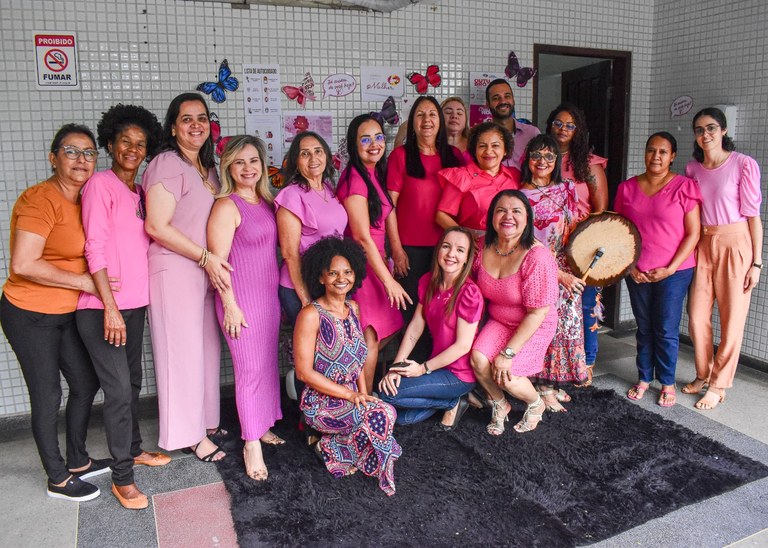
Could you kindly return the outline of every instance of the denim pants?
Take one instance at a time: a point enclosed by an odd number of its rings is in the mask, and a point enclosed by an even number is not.
[[[684,300],[693,276],[693,267],[677,272],[665,279],[658,282],[637,284],[630,277],[626,278],[632,308],[637,324],[637,355],[636,362],[640,381],[649,383],[657,378],[662,385],[670,386],[675,384],[675,375],[679,344],[679,330]]]
[[[599,288],[590,286],[586,286],[582,294],[583,327],[585,352],[586,358],[586,365],[591,366],[595,364],[596,358],[598,351],[598,332],[590,329],[597,321],[593,316]]]
[[[402,377],[398,392],[395,396],[390,396],[382,392],[380,396],[382,400],[396,407],[398,414],[396,423],[405,425],[414,424],[425,420],[439,410],[449,410],[457,405],[460,397],[468,393],[474,387],[475,383],[462,381],[445,368],[441,368],[428,375],[422,375],[418,377]]]

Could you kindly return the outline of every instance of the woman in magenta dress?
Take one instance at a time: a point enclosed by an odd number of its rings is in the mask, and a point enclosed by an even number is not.
[[[469,139],[469,151],[473,160],[463,167],[449,168],[439,172],[438,177],[443,188],[435,219],[436,223],[444,229],[454,226],[462,226],[471,230],[477,235],[482,235],[486,228],[486,218],[488,206],[496,194],[502,190],[519,188],[520,176],[519,170],[504,166],[501,162],[513,152],[513,138],[507,129],[493,122],[485,122],[472,128]]]
[[[565,247],[569,236],[577,222],[577,203],[575,185],[572,181],[561,182],[559,169],[560,163],[559,149],[555,140],[550,135],[540,135],[533,138],[527,145],[523,168],[523,182],[522,191],[530,202],[534,212],[534,234],[553,254],[558,264],[558,279],[560,287],[560,297],[558,303],[558,314],[559,322],[557,332],[546,355],[543,370],[535,375],[538,380],[539,388],[548,410],[554,412],[566,411],[560,401],[568,401],[570,397],[562,390],[555,391],[555,385],[566,382],[581,382],[587,379],[584,348],[583,321],[580,296],[584,288],[584,283],[573,275],[565,257]]]
[[[412,303],[404,288],[393,277],[389,267],[385,247],[385,238],[396,229],[393,204],[384,187],[386,159],[385,154],[386,139],[380,122],[369,113],[354,118],[350,124],[347,133],[347,143],[349,163],[340,177],[337,195],[347,211],[349,223],[345,233],[363,246],[367,260],[367,276],[355,297],[360,306],[360,320],[365,334],[368,354],[364,371],[367,393],[372,390],[376,364],[379,352],[403,326],[403,320],[399,310]]]
[[[218,445],[224,432],[218,427],[220,415],[220,338],[214,306],[214,290],[227,287],[230,282],[229,263],[207,250],[206,224],[219,184],[215,169],[214,146],[211,138],[208,106],[200,93],[184,93],[172,99],[162,128],[166,150],[154,158],[143,174],[143,187],[146,197],[145,229],[152,239],[148,254],[149,280],[149,318],[159,405],[159,446],[167,450],[184,449],[194,452],[199,459],[209,462],[224,458],[224,452]]]
[[[217,293],[216,308],[218,320],[232,355],[235,379],[236,402],[241,425],[246,473],[251,478],[258,481],[267,479],[268,473],[263,458],[260,441],[276,446],[285,442],[269,430],[282,416],[280,405],[279,375],[277,359],[280,313],[278,294],[279,271],[276,252],[277,230],[267,174],[265,146],[257,137],[244,135],[231,138],[222,154],[221,169],[222,190],[212,210],[208,224],[208,239],[211,252],[229,261],[233,268],[231,286]]]
[[[533,213],[525,195],[519,190],[506,190],[499,193],[491,203],[488,211],[484,250],[478,254],[473,270],[477,284],[487,301],[488,320],[481,330],[473,346],[471,362],[477,380],[491,398],[492,416],[487,429],[489,434],[496,436],[503,434],[511,407],[505,396],[505,392],[525,402],[527,407],[522,419],[513,427],[518,433],[534,430],[542,419],[545,404],[528,377],[541,371],[545,354],[557,328],[557,265],[550,251],[534,239]]]
[[[335,477],[340,478],[360,470],[366,475],[379,478],[379,487],[389,496],[395,495],[394,464],[403,452],[393,436],[396,413],[392,406],[367,393],[366,381],[362,375],[367,349],[359,318],[359,309],[355,302],[347,299],[348,294],[360,286],[366,275],[366,260],[362,249],[353,241],[329,237],[318,242],[308,249],[302,258],[302,273],[313,302],[299,313],[294,332],[294,349],[297,378],[306,384],[299,404],[308,425],[323,434],[313,446],[327,468]]]
[[[412,424],[425,420],[439,410],[446,410],[439,425],[445,431],[455,430],[469,403],[466,396],[476,384],[468,356],[483,312],[483,297],[478,287],[469,277],[475,254],[474,236],[462,227],[452,227],[446,231],[438,243],[431,271],[421,277],[418,288],[419,300],[414,317],[408,326],[394,361],[399,365],[390,369],[379,385],[383,400],[401,410],[398,416],[398,424]],[[408,359],[425,327],[429,327],[434,339],[432,354],[422,364]]]
[[[581,109],[570,103],[562,103],[551,112],[547,120],[546,132],[554,137],[558,144],[562,158],[561,175],[563,180],[573,180],[576,184],[578,218],[579,222],[592,214],[604,212],[608,206],[608,189],[606,173],[607,159],[592,153],[589,141],[589,131],[584,114]],[[591,385],[594,366],[598,350],[598,334],[599,322],[603,316],[603,307],[599,298],[600,288],[586,286],[582,294],[583,328],[588,379],[579,387],[587,387]]]

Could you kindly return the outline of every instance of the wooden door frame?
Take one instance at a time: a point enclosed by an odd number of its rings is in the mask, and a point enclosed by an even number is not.
[[[623,90],[623,101],[617,101],[613,111],[614,115],[610,116],[608,130],[611,135],[622,135],[622,143],[618,149],[611,147],[611,153],[621,158],[621,180],[625,179],[627,174],[627,166],[629,133],[628,131],[630,112],[631,72],[631,51],[625,51],[574,47],[535,43],[533,49],[535,69],[539,67],[539,55],[546,54],[567,56],[590,57],[613,60],[612,81],[613,95],[614,99],[619,90]],[[533,86],[532,111],[534,124],[538,126],[538,70],[533,79]]]
[[[611,136],[620,136],[620,143],[616,143],[616,139],[612,137],[610,148],[606,153],[614,167],[618,158],[620,162],[620,169],[613,173],[614,180],[608,182],[614,185],[627,178],[630,107],[631,77],[631,52],[627,51],[584,48],[534,43],[534,68],[540,68],[540,54],[568,56],[589,57],[613,60],[613,67],[611,81],[612,113],[609,117],[608,131]],[[620,331],[630,329],[635,326],[634,320],[621,321],[621,291],[617,284],[612,291],[604,292],[604,304],[611,310],[605,315],[612,320],[612,329]],[[538,125],[538,69],[533,80],[533,96],[532,109],[534,125]],[[617,101],[620,92],[623,100]]]

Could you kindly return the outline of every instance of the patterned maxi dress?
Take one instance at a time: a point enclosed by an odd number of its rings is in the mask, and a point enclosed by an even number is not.
[[[584,346],[583,327],[583,317],[580,294],[570,295],[564,287],[560,284],[558,304],[558,326],[555,336],[546,353],[543,370],[534,376],[545,383],[580,382],[587,378]],[[559,184],[553,184],[544,188],[528,189],[522,190],[528,198],[534,211],[534,229],[535,237],[551,250],[561,271],[572,273],[566,261],[565,250],[569,235],[576,225],[578,218],[576,189],[574,183],[569,180]]]
[[[363,411],[348,401],[327,395],[307,386],[302,395],[300,407],[305,416],[307,425],[324,434],[319,443],[325,465],[334,477],[340,478],[350,473],[350,468],[355,468],[370,476],[378,477],[380,487],[388,496],[395,495],[393,466],[403,451],[393,436],[396,414],[394,407],[384,402],[367,403]],[[347,319],[337,318],[317,303],[312,302],[321,317],[315,352],[314,369],[336,383],[357,392],[357,380],[362,370],[367,351],[359,320],[349,305]]]

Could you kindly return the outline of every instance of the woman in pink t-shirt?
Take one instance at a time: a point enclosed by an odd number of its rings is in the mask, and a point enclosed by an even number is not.
[[[702,410],[712,409],[725,399],[725,389],[731,387],[738,361],[752,290],[758,283],[762,266],[763,228],[760,216],[761,195],[760,168],[753,158],[734,151],[733,141],[727,134],[727,119],[718,108],[705,108],[696,114],[692,124],[695,136],[694,159],[686,167],[686,174],[698,183],[703,199],[701,216],[702,232],[697,251],[697,263],[689,306],[689,331],[694,348],[696,371],[696,379],[681,389],[686,394],[698,394],[708,385],[708,391],[695,405]],[[718,308],[721,330],[717,354],[713,348],[712,313],[716,301]]]
[[[671,408],[676,402],[675,375],[679,343],[679,327],[685,298],[693,275],[695,260],[693,252],[699,237],[699,211],[701,196],[694,181],[671,171],[670,167],[676,156],[677,146],[675,138],[667,132],[657,132],[650,136],[645,147],[645,173],[620,183],[615,200],[615,210],[635,223],[641,235],[642,245],[640,257],[626,281],[637,326],[637,364],[639,380],[627,393],[628,398],[638,400],[642,398],[653,380],[657,379],[662,386],[657,405]]]
[[[551,112],[547,120],[546,132],[554,137],[559,145],[562,158],[561,173],[562,180],[571,180],[576,183],[578,222],[591,214],[606,211],[608,204],[608,190],[606,174],[607,159],[593,154],[589,142],[589,131],[583,111],[572,103],[562,103]],[[588,377],[586,381],[578,386],[586,387],[591,385],[593,370],[598,350],[598,320],[603,314],[603,308],[598,297],[600,288],[586,286],[582,295],[583,328],[586,363]]]
[[[425,274],[419,281],[419,302],[414,316],[407,328],[394,360],[396,364],[380,382],[379,388],[382,399],[399,409],[397,424],[412,424],[423,421],[439,410],[445,410],[440,427],[447,431],[454,430],[469,404],[466,396],[474,386],[475,378],[469,359],[469,353],[477,332],[483,309],[483,297],[478,287],[469,277],[476,249],[473,234],[460,227],[452,227],[445,232],[438,244],[431,272]],[[408,358],[426,326],[432,334],[434,343],[430,358],[421,363]]]
[[[372,114],[362,114],[351,120],[347,133],[347,149],[349,161],[339,180],[337,195],[347,212],[349,221],[345,234],[361,244],[366,254],[367,264],[366,275],[361,287],[354,296],[360,307],[360,320],[368,348],[364,369],[365,383],[369,394],[372,389],[378,353],[402,327],[404,321],[399,311],[411,303],[411,298],[391,274],[385,248],[385,241],[396,229],[393,203],[384,188],[386,158],[385,154],[386,140],[381,123]]]
[[[417,99],[411,109],[407,124],[408,136],[405,145],[396,148],[389,157],[387,167],[387,187],[395,209],[394,229],[390,235],[390,242],[395,274],[414,303],[418,303],[418,286],[420,278],[430,270],[435,247],[444,230],[434,221],[442,190],[437,175],[441,169],[463,165],[457,150],[450,146],[447,141],[445,120],[437,100],[430,96],[422,96]],[[418,359],[425,359],[429,353],[430,344],[426,337],[417,347]],[[405,323],[410,322],[414,308],[409,306],[403,313]]]

